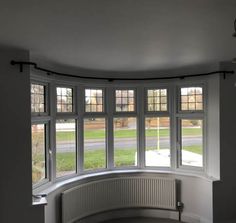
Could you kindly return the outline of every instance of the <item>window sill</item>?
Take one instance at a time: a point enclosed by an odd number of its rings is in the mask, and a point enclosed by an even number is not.
[[[33,195],[33,199],[32,204],[34,206],[43,206],[48,204],[46,203],[48,203],[45,195],[41,196],[42,195]]]
[[[172,176],[178,178],[178,176],[191,177],[196,177],[204,180],[210,182],[218,181],[220,180],[210,176],[209,176],[201,172],[185,172],[178,170],[175,171],[171,170],[149,170],[147,169],[143,170],[137,169],[129,170],[125,169],[127,170],[117,170],[107,171],[85,174],[73,177],[68,179],[64,179],[63,181],[58,181],[54,183],[50,182],[41,186],[34,190],[35,194],[39,193],[43,193],[47,195],[61,188],[63,188],[71,184],[73,184],[79,181],[88,182],[86,181],[93,180],[97,180],[101,178],[107,177],[107,178],[119,176],[141,174],[160,174]]]

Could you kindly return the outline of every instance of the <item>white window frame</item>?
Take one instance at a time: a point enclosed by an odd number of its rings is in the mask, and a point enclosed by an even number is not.
[[[30,83],[44,85],[46,94],[45,99],[46,113],[38,115],[31,113],[31,117],[32,123],[47,123],[47,147],[48,158],[47,162],[48,171],[47,175],[49,179],[33,187],[34,189],[50,183],[60,182],[67,179],[83,174],[90,174],[104,171],[125,170],[136,169],[162,171],[169,171],[202,175],[206,173],[207,157],[206,135],[207,121],[207,80],[193,79],[190,81],[179,81],[136,83],[132,82],[128,83],[121,82],[115,83],[106,83],[96,82],[90,83],[79,80],[68,79],[62,80],[55,80],[55,77],[45,77],[42,82],[41,76],[33,75]],[[146,117],[168,117],[170,120],[170,167],[150,166],[146,166],[145,157],[145,144],[146,139],[145,134],[145,121]],[[56,178],[56,136],[55,125],[57,119],[75,119],[76,125],[76,173]],[[84,118],[105,118],[106,122],[106,168],[90,170],[84,170]],[[113,123],[114,119],[120,117],[132,117],[136,118],[137,134],[137,166],[128,166],[116,167],[114,164],[114,127]],[[203,120],[203,168],[188,166],[182,166],[179,159],[181,134],[180,119],[199,119]],[[180,89],[183,87],[202,87],[203,91],[203,110],[185,111],[181,111],[180,104]],[[167,111],[148,111],[147,106],[147,89],[167,89]],[[85,89],[103,89],[103,112],[85,112]],[[73,112],[57,112],[57,95],[56,91],[57,87],[73,88]],[[116,90],[134,90],[134,111],[116,111]]]
[[[176,116],[175,114],[176,120],[176,154],[177,158],[176,161],[176,165],[177,171],[186,172],[201,173],[205,173],[207,164],[206,162],[207,158],[207,148],[206,143],[207,135],[206,137],[207,119],[206,115],[207,111],[207,101],[206,83],[204,82],[195,82],[197,83],[185,84],[181,84],[177,86],[177,97],[176,104],[177,102],[176,111]],[[203,139],[202,137],[203,142],[202,147],[203,147],[202,162],[202,167],[193,166],[189,165],[182,165],[181,156],[182,139],[181,136],[181,120],[183,119],[195,119],[202,120],[203,122]],[[181,88],[188,88],[190,87],[201,87],[202,89],[203,101],[203,110],[192,110],[182,111],[181,108]]]

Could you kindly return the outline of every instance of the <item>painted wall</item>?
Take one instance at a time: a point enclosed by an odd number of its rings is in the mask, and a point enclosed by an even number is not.
[[[214,223],[221,223],[236,222],[236,177],[235,173],[236,167],[236,142],[235,138],[236,134],[236,105],[235,101],[236,95],[236,75],[230,75],[224,81],[223,77],[220,82],[220,162],[221,182],[214,182],[213,193]],[[236,71],[236,65],[230,62],[226,62],[221,64],[220,68],[223,70],[232,70]]]
[[[44,207],[32,206],[31,167],[31,145],[30,130],[31,126],[30,111],[30,87],[29,70],[25,68],[23,73],[19,73],[19,69],[10,65],[11,59],[27,61],[29,60],[29,52],[20,50],[10,50],[5,47],[5,49],[0,49],[0,114],[1,118],[0,137],[0,154],[1,160],[0,164],[1,170],[0,192],[1,196],[0,209],[0,223],[13,223],[17,222],[28,223],[44,223]]]
[[[207,140],[206,144],[207,150],[207,162],[206,160],[207,166],[207,172],[208,176],[210,176],[216,179],[220,179],[220,125],[220,110],[219,112],[220,104],[219,96],[220,94],[220,77],[216,75],[217,76],[210,76],[209,78],[209,82],[207,88],[207,126],[206,132]]]

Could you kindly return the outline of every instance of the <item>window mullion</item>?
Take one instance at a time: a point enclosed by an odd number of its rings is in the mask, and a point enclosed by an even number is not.
[[[108,116],[107,119],[107,127],[106,131],[107,135],[107,168],[109,169],[113,169],[114,167],[114,143],[113,135],[114,137],[113,128],[113,116],[114,110],[113,110],[115,106],[115,101],[114,92],[112,88],[107,88],[107,90],[105,100],[105,104],[107,111]]]
[[[178,139],[179,141],[178,134],[177,121],[176,114],[178,102],[178,99],[176,89],[174,85],[173,87],[169,88],[169,101],[170,117],[170,132],[171,136],[170,140],[171,150],[171,168],[175,170],[178,166],[178,156],[179,158],[178,149]]]
[[[50,134],[50,152],[49,150],[50,163],[49,161],[50,171],[51,181],[54,182],[56,178],[56,133],[55,127],[56,119],[56,88],[55,83],[50,83],[49,86],[49,105],[50,115],[52,118],[50,122],[50,126],[49,130]]]
[[[84,154],[84,142],[83,144],[84,132],[83,122],[84,118],[84,110],[85,106],[84,99],[84,88],[79,86],[77,88],[77,105],[76,103],[78,113],[77,130],[77,173],[79,174],[83,172],[84,158],[83,160]]]
[[[145,131],[143,131],[145,128],[144,107],[145,109],[144,98],[144,89],[143,87],[139,87],[137,90],[137,115],[138,121],[137,125],[138,135],[138,142],[137,161],[137,166],[141,168],[144,168],[145,166]]]

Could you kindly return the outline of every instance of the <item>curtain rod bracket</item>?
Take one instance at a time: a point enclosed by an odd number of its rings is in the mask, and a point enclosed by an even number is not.
[[[23,72],[23,68],[24,62],[17,62],[13,60],[11,61],[11,65],[19,65],[20,69],[21,74]]]

